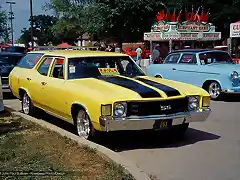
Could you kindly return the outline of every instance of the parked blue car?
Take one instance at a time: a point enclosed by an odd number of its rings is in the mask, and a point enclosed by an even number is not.
[[[225,51],[217,50],[195,49],[187,49],[175,51],[169,54],[166,58],[163,64],[152,64],[147,67],[147,75],[162,78],[178,81],[190,84],[204,88],[210,94],[212,99],[216,100],[221,98],[224,93],[230,93],[234,94],[239,93],[240,95],[240,75],[239,77],[240,69],[240,65],[234,63],[232,59],[229,54]]]

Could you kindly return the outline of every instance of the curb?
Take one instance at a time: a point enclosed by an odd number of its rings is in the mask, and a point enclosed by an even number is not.
[[[79,137],[67,131],[47,122],[43,120],[39,120],[33,117],[24,114],[20,112],[16,112],[16,111],[6,106],[5,105],[5,110],[9,112],[14,116],[19,116],[27,120],[35,123],[41,126],[49,129],[58,133],[63,136],[65,136],[75,141],[80,145],[85,145],[90,147],[91,148],[95,149],[105,155],[109,158],[116,163],[121,165],[137,180],[151,180],[150,178],[144,171],[137,167],[137,165],[127,160],[120,155],[113,151],[105,147],[95,143]]]

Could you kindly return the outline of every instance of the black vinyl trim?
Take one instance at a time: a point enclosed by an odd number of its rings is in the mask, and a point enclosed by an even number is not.
[[[179,91],[173,88],[163,84],[159,83],[149,80],[141,78],[136,78],[136,80],[138,80],[144,83],[154,87],[164,92],[168,97],[177,96],[181,95]]]
[[[158,98],[162,96],[156,91],[155,90],[141,84],[133,80],[128,79],[123,77],[115,76],[101,76],[97,78],[99,79],[113,84],[114,84],[131,90],[136,92],[137,93],[143,98]]]

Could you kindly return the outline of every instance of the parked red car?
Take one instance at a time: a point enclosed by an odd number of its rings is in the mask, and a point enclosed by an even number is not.
[[[138,48],[131,49],[133,48],[126,48],[123,52],[123,53],[128,55],[134,58],[135,60],[137,55],[136,50]],[[142,53],[141,58],[144,59],[148,59],[150,55],[150,50],[142,49]]]

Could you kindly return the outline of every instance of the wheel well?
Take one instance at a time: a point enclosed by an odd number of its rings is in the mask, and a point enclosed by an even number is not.
[[[79,111],[80,110],[84,110],[86,109],[82,106],[78,104],[73,104],[71,107],[71,113],[73,120],[75,120]]]
[[[205,81],[202,87],[203,89],[207,90],[207,89],[212,82],[216,82],[219,83],[217,81],[213,80],[208,80],[206,81]]]
[[[22,100],[24,95],[26,92],[25,90],[21,89],[19,89],[19,95],[21,100]]]

